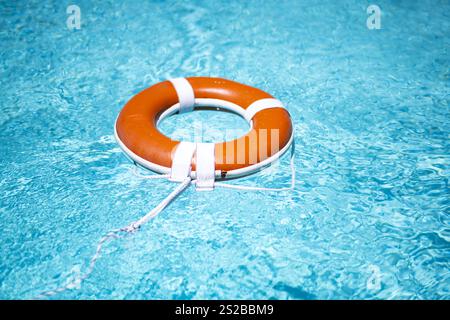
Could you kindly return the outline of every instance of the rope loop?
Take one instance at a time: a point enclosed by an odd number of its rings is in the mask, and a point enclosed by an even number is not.
[[[87,271],[65,285],[52,290],[45,291],[38,295],[35,299],[42,299],[50,297],[67,290],[76,288],[86,279],[90,276],[94,269],[96,263],[100,256],[101,251],[104,245],[113,239],[124,237],[120,234],[125,232],[125,235],[132,234],[138,231],[142,225],[154,218],[191,184],[196,184],[197,180],[192,180],[189,176],[183,179],[174,190],[163,200],[155,207],[139,219],[122,228],[112,230],[107,233],[99,240],[95,253],[89,263]],[[268,188],[229,184],[216,182],[215,186],[232,189],[255,191],[284,191],[293,190],[295,186],[294,148],[291,148],[291,155],[290,163],[291,173],[291,183],[290,187],[280,188]],[[170,175],[164,175],[152,176],[142,175],[136,171],[137,165],[132,172],[137,176],[146,179],[170,178]]]

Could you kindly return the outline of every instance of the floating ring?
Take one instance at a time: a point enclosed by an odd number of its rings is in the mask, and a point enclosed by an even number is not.
[[[189,154],[189,173],[193,179],[197,176],[197,167],[204,161],[213,166],[214,178],[233,178],[253,173],[270,164],[288,150],[293,140],[293,127],[289,113],[280,102],[262,90],[226,79],[206,77],[176,78],[158,83],[140,92],[129,100],[121,111],[115,123],[115,136],[122,150],[136,163],[155,172],[167,174],[172,172],[177,161],[177,153]],[[174,140],[161,133],[158,129],[158,124],[162,119],[175,113],[182,113],[205,107],[214,107],[231,111],[243,117],[250,125],[250,131],[243,136],[233,140],[214,144],[191,144]],[[212,154],[208,161],[198,155]]]

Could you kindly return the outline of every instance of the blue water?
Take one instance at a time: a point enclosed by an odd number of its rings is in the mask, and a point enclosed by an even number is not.
[[[264,193],[220,189],[200,193],[191,187],[153,221],[133,235],[108,243],[93,273],[81,286],[52,297],[60,299],[200,299],[204,298],[293,299],[450,299],[450,94],[450,2],[442,0],[426,1],[266,1],[74,1],[0,1],[0,233],[0,299],[32,298],[44,290],[54,289],[85,271],[99,238],[111,229],[126,225],[156,206],[175,186],[165,180],[141,180],[130,174],[131,167],[113,138],[113,124],[124,103],[140,90],[170,77],[202,75],[224,77],[264,89],[283,101],[292,115],[295,129],[297,186],[293,192]],[[166,120],[161,130],[177,138],[179,128],[194,129],[193,123],[246,130],[245,123],[230,114],[211,115],[206,111]],[[280,166],[233,183],[279,187],[289,184],[288,159],[284,158]],[[368,4],[377,4],[382,10],[380,30],[369,30],[366,25]],[[66,25],[68,4],[77,4],[81,10],[81,30],[69,30]]]

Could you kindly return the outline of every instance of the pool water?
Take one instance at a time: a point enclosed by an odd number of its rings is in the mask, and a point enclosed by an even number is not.
[[[175,185],[164,180],[142,180],[131,174],[131,166],[113,138],[114,121],[126,101],[141,90],[167,78],[183,76],[220,76],[261,88],[283,101],[291,114],[295,126],[297,184],[294,191],[269,193],[219,189],[212,192],[197,192],[191,186],[164,211],[135,234],[109,242],[90,277],[79,286],[51,298],[64,299],[450,299],[450,291],[450,94],[450,3],[444,0],[416,1],[228,1],[22,1],[0,1],[0,109],[0,244],[0,299],[26,299],[65,284],[85,270],[101,236],[144,215],[172,191]],[[197,126],[247,129],[245,122],[234,116],[206,111],[165,120],[160,129],[174,137],[186,135]],[[276,170],[267,170],[232,183],[280,187],[289,185],[288,158],[284,157]],[[81,9],[81,29],[68,30],[66,8],[73,3]],[[381,10],[381,29],[368,29],[366,8],[371,4],[377,4]]]

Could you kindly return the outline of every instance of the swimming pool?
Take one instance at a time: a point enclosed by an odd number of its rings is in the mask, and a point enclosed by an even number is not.
[[[446,1],[323,1],[148,1],[101,1],[73,1],[24,1],[0,3],[1,20],[0,207],[1,220],[0,299],[30,298],[63,284],[85,271],[99,238],[109,230],[124,226],[157,205],[175,187],[170,182],[138,179],[113,138],[114,120],[126,101],[145,87],[171,77],[200,75],[225,77],[263,89],[283,101],[293,117],[295,130],[297,186],[293,192],[266,193],[218,189],[213,192],[197,192],[192,187],[185,191],[162,214],[133,235],[108,243],[92,275],[80,286],[53,297],[60,299],[321,299],[450,299],[450,226],[449,205],[450,123],[449,92],[450,4]],[[202,112],[170,118],[161,125],[163,131],[178,139],[199,127],[246,128],[244,121],[230,114]],[[288,158],[284,157],[279,167],[236,181],[247,185],[285,186],[289,181]],[[81,9],[81,29],[68,30],[66,8],[73,3]],[[366,24],[369,3],[381,7],[381,29],[369,29]]]

